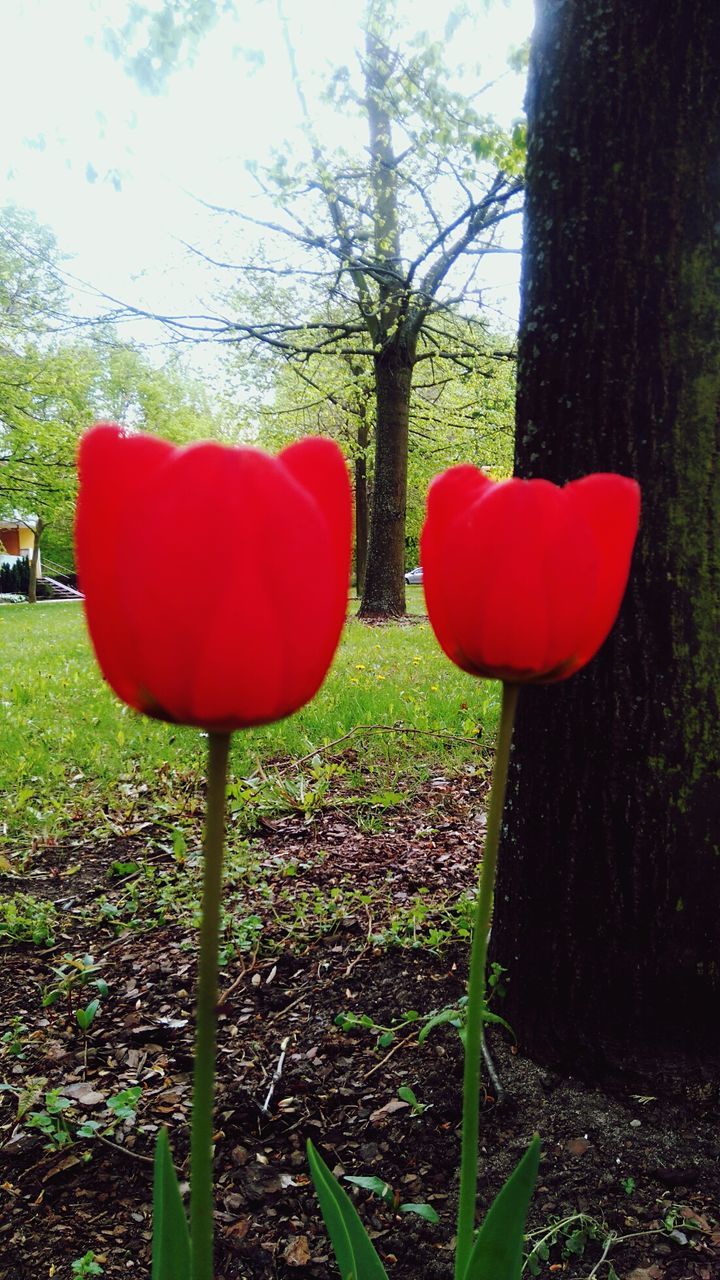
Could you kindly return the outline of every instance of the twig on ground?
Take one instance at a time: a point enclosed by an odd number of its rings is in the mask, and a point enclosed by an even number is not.
[[[359,724],[336,739],[321,745],[305,755],[277,766],[274,771],[277,774],[282,774],[291,768],[295,768],[312,759],[317,755],[323,754],[358,734],[374,732],[428,736],[445,740],[463,742],[477,746],[477,738],[472,738],[443,731],[435,731],[406,726],[402,726],[378,724]]]
[[[367,1072],[363,1078],[363,1082],[367,1081],[375,1072],[385,1065],[386,1062],[401,1048],[416,1036],[418,1032],[414,1031],[412,1033],[399,1042],[376,1064]]]
[[[269,1023],[282,1017],[307,998],[307,993],[304,992],[281,1010],[277,1011],[269,1016],[267,1020]]]
[[[275,1070],[273,1074],[268,1092],[263,1105],[261,1109],[265,1114],[269,1114],[269,1105],[273,1095],[276,1086],[281,1078],[282,1074],[288,1045],[290,1040],[288,1035],[281,1043],[281,1050]]]

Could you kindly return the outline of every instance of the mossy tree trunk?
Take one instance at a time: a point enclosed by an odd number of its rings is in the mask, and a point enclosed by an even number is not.
[[[720,21],[720,6],[701,0],[665,0],[638,5],[615,0],[540,0],[530,72],[525,260],[518,373],[517,473],[562,482],[595,470],[613,470],[638,477],[643,491],[642,523],[628,591],[619,623],[598,658],[566,684],[523,690],[518,711],[492,946],[493,956],[509,969],[508,997],[502,1010],[528,1052],[572,1066],[643,1065],[680,1054],[711,1056],[720,1048],[720,431]]]

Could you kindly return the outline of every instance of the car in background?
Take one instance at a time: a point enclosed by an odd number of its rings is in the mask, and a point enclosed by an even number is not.
[[[410,585],[423,584],[423,571],[422,566],[418,566],[405,573],[405,581]]]

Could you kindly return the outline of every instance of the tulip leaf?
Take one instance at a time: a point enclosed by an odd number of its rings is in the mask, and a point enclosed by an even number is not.
[[[159,1133],[156,1146],[154,1168],[153,1207],[152,1280],[191,1280],[191,1262],[189,1230],[176,1173],[174,1168],[166,1129],[162,1128]]]
[[[337,1181],[310,1141],[307,1142],[307,1151],[311,1174],[324,1220],[332,1243],[342,1280],[388,1280],[388,1276],[376,1251],[348,1195]]]
[[[524,1228],[529,1203],[538,1173],[540,1150],[540,1137],[536,1135],[525,1154],[491,1205],[474,1245],[463,1280],[520,1280],[522,1268]]]

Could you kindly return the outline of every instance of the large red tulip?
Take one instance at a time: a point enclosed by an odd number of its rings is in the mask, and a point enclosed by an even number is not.
[[[614,623],[625,589],[639,519],[640,495],[638,483],[620,475],[597,473],[561,488],[543,479],[494,482],[473,466],[462,464],[438,476],[431,484],[420,548],[429,618],[442,648],[457,665],[472,674],[516,683],[557,681],[573,674],[594,656]]]
[[[89,629],[101,669],[116,693],[129,705],[152,716],[221,732],[276,720],[298,709],[316,693],[333,658],[345,619],[350,566],[351,498],[346,466],[335,443],[314,437],[290,446],[275,459],[258,450],[202,443],[179,449],[160,439],[106,424],[94,427],[82,440],[79,458],[80,487],[76,525],[77,560]]]

